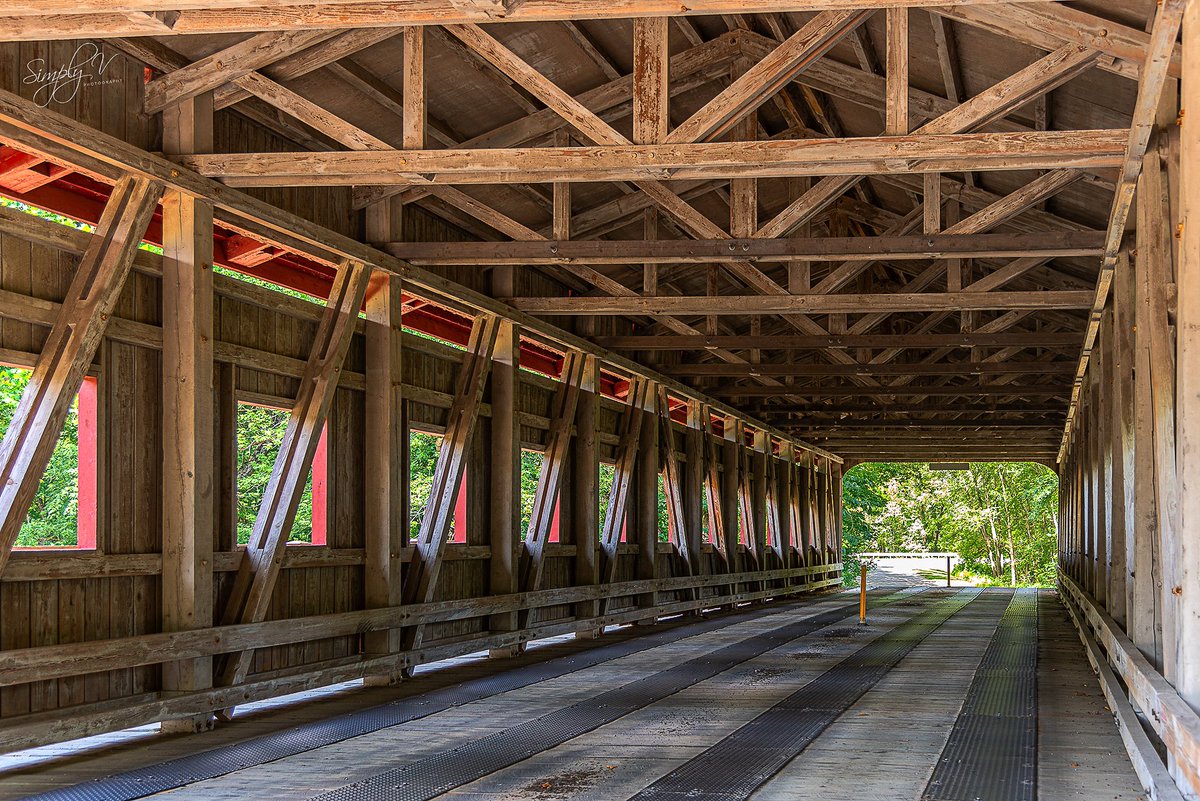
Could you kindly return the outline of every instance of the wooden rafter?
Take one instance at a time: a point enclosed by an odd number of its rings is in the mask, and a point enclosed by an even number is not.
[[[723,295],[718,298],[704,297],[523,297],[508,299],[513,307],[536,314],[607,315],[651,314],[656,315],[731,315],[809,313],[861,313],[882,310],[884,314],[907,311],[1039,309],[1090,309],[1093,293],[1083,290],[1043,291],[869,294],[803,295],[770,296],[758,295]]]
[[[562,264],[706,263],[750,260],[764,262],[826,261],[835,259],[852,262],[969,258],[1000,258],[1034,256],[1095,256],[1103,253],[1103,235],[1099,232],[1066,232],[1035,234],[990,234],[973,232],[993,226],[1043,195],[1041,185],[1032,193],[1022,191],[1018,197],[1009,196],[998,201],[1004,208],[988,209],[971,222],[956,232],[930,236],[830,237],[811,239],[649,240],[545,240],[529,236],[519,237],[530,241],[503,243],[473,243],[392,242],[384,245],[391,254],[417,265]],[[861,270],[847,267],[853,274],[843,276],[839,267],[812,289],[818,295],[837,289]],[[1071,171],[1061,171],[1073,179]]]
[[[652,176],[670,174],[674,181],[716,177],[785,177],[800,172],[819,176],[864,175],[919,172],[950,172],[1073,168],[1093,170],[1121,166],[1128,132],[1122,130],[1044,131],[1032,134],[915,134],[904,137],[864,137],[829,140],[794,140],[783,142],[726,142],[680,145],[631,145],[495,150],[408,151],[403,158],[369,152],[224,154],[180,157],[179,162],[206,176],[217,177],[230,186],[351,186],[366,179],[379,184],[442,184],[628,181],[636,182],[672,215],[692,221],[696,211],[678,211],[683,201]],[[758,231],[759,238],[788,228],[789,221],[769,223]],[[696,223],[696,235],[706,233],[712,223]],[[855,179],[827,179],[844,184]]]
[[[864,9],[878,7],[878,0],[758,0],[695,0],[684,9],[674,0],[624,0],[603,5],[563,3],[559,0],[529,0],[505,3],[500,0],[420,0],[399,5],[383,0],[298,5],[284,0],[269,0],[265,7],[243,0],[169,0],[123,0],[106,6],[101,0],[88,0],[87,11],[64,0],[23,0],[5,7],[0,26],[6,40],[76,38],[85,33],[90,37],[149,36],[333,27],[362,27],[588,19],[612,19],[656,16],[736,14]],[[1011,0],[901,0],[905,6],[918,7],[1008,4]],[[147,10],[171,11],[169,21]]]

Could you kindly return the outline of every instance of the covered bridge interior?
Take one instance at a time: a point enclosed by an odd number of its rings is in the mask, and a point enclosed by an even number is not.
[[[0,798],[131,799],[166,793],[189,798],[894,799],[1200,798],[1200,219],[1200,4],[1192,0],[692,0],[326,0],[4,0],[0,27],[0,363],[24,376],[0,448]],[[1061,478],[1057,589],[877,588],[866,594],[866,624],[842,587],[842,475],[860,461],[1039,461]],[[65,425],[77,437],[77,523],[73,547],[30,547],[22,537]],[[244,408],[286,417],[270,476],[244,522]],[[414,499],[415,437],[434,438],[432,478]],[[521,487],[524,460],[536,459],[537,486]]]

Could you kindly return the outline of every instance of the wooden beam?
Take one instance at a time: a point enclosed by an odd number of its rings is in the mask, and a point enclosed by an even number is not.
[[[364,520],[365,533],[364,602],[368,608],[398,606],[403,600],[401,553],[408,544],[408,440],[403,388],[402,283],[400,277],[377,271],[372,274],[366,301],[366,377],[364,439],[371,445],[365,449],[365,478],[366,482]],[[377,656],[394,654],[402,649],[400,631],[390,631],[364,635],[364,652]],[[380,226],[385,230],[367,232],[389,236],[394,234],[394,223],[389,216]],[[394,676],[375,677],[371,683],[391,682]]]
[[[99,0],[88,0],[82,8],[59,0],[22,0],[11,9],[6,5],[0,25],[4,40],[36,40],[196,34],[211,34],[264,30],[454,24],[585,19],[621,19],[656,16],[778,13],[877,8],[878,0],[697,0],[682,8],[675,0],[623,0],[601,6],[545,0],[504,3],[500,0],[420,0],[399,5],[385,0],[339,0],[318,4],[296,4],[294,0],[269,0],[259,6],[244,0],[119,0],[109,7]],[[915,7],[1009,4],[1012,0],[895,0],[899,4]],[[171,11],[171,25],[146,11]]]
[[[657,395],[657,419],[659,426],[660,463],[662,467],[663,482],[668,518],[668,530],[670,541],[675,547],[685,566],[686,575],[691,575],[695,570],[698,555],[691,552],[688,531],[688,520],[684,510],[684,477],[681,472],[676,449],[674,425],[670,415],[670,408],[666,388],[659,387]],[[657,485],[654,502],[657,508]]]
[[[1063,375],[1073,372],[1074,363],[1070,362],[1025,361],[1021,362],[976,362],[898,363],[851,365],[815,363],[759,363],[744,365],[711,363],[664,365],[661,369],[668,375],[690,377],[748,377],[758,375],[787,376],[834,376],[949,375],[958,376],[1002,374],[1027,375]]]
[[[1177,355],[1176,459],[1179,491],[1178,543],[1162,558],[1176,561],[1171,592],[1178,598],[1176,632],[1176,685],[1183,700],[1193,708],[1200,708],[1200,645],[1194,632],[1200,616],[1200,601],[1194,588],[1200,586],[1200,550],[1195,526],[1200,522],[1200,504],[1190,490],[1200,478],[1200,408],[1196,372],[1200,367],[1200,327],[1195,306],[1200,300],[1200,282],[1196,274],[1200,267],[1200,170],[1195,163],[1200,157],[1200,126],[1186,111],[1200,109],[1200,10],[1193,1],[1187,5],[1183,26],[1184,53],[1180,126],[1179,234],[1176,307]],[[1175,770],[1190,783],[1192,792],[1200,793],[1200,773],[1193,753],[1190,765]]]
[[[585,360],[576,413],[575,436],[571,452],[572,468],[570,515],[570,535],[576,550],[574,578],[576,585],[588,587],[599,583],[598,536],[601,522],[599,518],[599,433],[598,429],[600,406],[598,361],[589,354]],[[599,614],[599,606],[595,601],[587,600],[575,606],[576,618],[585,620]],[[578,630],[576,636],[591,637],[600,632],[596,628],[586,627]]]
[[[263,201],[213,182],[154,154],[149,154],[75,120],[42,108],[11,93],[0,90],[0,140],[59,163],[69,164],[102,182],[112,183],[127,171],[212,202],[222,220],[245,229],[269,243],[331,265],[340,259],[363,260],[376,268],[402,277],[414,293],[471,313],[495,314],[520,324],[553,347],[567,347],[594,355],[612,368],[630,375],[649,375],[681,398],[700,398],[724,414],[740,416],[742,412],[661,375],[632,360],[598,349],[588,340],[508,307],[490,296],[427,271],[406,264],[375,248],[282,210]],[[56,230],[50,237],[61,243],[73,235],[73,230],[47,223],[36,228],[41,231]],[[11,218],[26,218],[26,227],[41,222],[27,215],[11,214]],[[771,430],[779,438],[792,439],[783,431]],[[809,445],[796,443],[807,450]]]
[[[876,237],[835,237],[780,239],[739,238],[715,240],[542,240],[526,234],[517,242],[394,242],[383,245],[390,254],[419,266],[468,265],[642,264],[647,263],[678,264],[738,261],[783,262],[839,261],[862,262],[967,258],[1049,257],[1099,255],[1104,251],[1102,232],[1065,232],[1038,234],[982,234],[966,232],[928,235],[887,235]],[[971,221],[995,225],[990,212]],[[514,227],[492,226],[513,236]],[[830,291],[823,280],[816,292]],[[748,205],[742,217],[751,219]]]
[[[646,401],[649,391],[649,382],[635,376],[630,383],[626,406],[621,418],[620,437],[617,447],[613,481],[611,486],[604,520],[600,532],[600,546],[604,556],[601,572],[601,584],[609,584],[615,581],[618,549],[627,517],[635,466],[640,445]]]
[[[841,397],[895,397],[915,396],[946,397],[995,396],[1030,397],[1066,397],[1070,392],[1070,385],[1050,385],[977,384],[973,385],[924,387],[908,385],[899,387],[860,387],[847,385],[842,387],[820,386],[816,387],[790,386],[783,389],[757,386],[721,387],[712,389],[713,394],[722,397],[787,397],[810,398]]]
[[[163,383],[162,631],[176,631],[209,627],[214,623],[213,551],[216,546],[215,496],[217,481],[214,448],[214,363],[213,210],[211,204],[177,191],[169,191],[162,197],[163,295],[162,359]],[[213,97],[208,92],[168,107],[163,113],[163,150],[174,154],[212,151],[213,137]],[[201,690],[212,686],[212,659],[171,661],[163,666],[163,689],[174,692]],[[190,730],[208,728],[210,715],[163,724],[165,730]]]
[[[261,622],[266,617],[281,568],[281,559],[312,464],[366,292],[370,276],[369,270],[361,262],[347,262],[339,269],[322,317],[291,414],[247,545],[223,615],[224,624]],[[222,669],[222,685],[233,686],[244,681],[252,665],[253,648],[229,655]]]
[[[665,141],[669,143],[688,143],[712,140],[727,132],[743,117],[768,101],[807,66],[827,53],[850,31],[857,28],[871,12],[861,11],[829,11],[816,16],[763,59],[748,69],[725,89],[675,129]]]
[[[859,313],[884,310],[888,313],[911,311],[1031,309],[1078,309],[1091,307],[1092,292],[1078,290],[1059,291],[920,293],[866,295],[804,295],[766,296],[728,295],[717,298],[701,297],[522,297],[507,299],[514,308],[535,314],[566,315],[713,315],[781,314],[798,313]]]
[[[909,95],[909,44],[910,40],[909,9],[904,7],[889,7],[886,12],[887,28],[886,74],[887,82],[886,117],[885,133],[892,135],[906,135],[910,132]]]
[[[1048,55],[961,104],[949,106],[933,120],[918,129],[917,133],[941,136],[969,131],[999,119],[1038,96],[1053,89],[1092,66],[1100,56],[1096,51],[1077,46],[1066,46]],[[790,204],[759,230],[757,237],[770,238],[784,236],[817,214],[860,181],[860,176],[825,178]],[[885,104],[891,108],[885,86]],[[897,137],[898,141],[909,137]],[[922,172],[938,172],[927,169]]]
[[[144,111],[150,114],[159,112],[170,105],[211,90],[268,65],[286,56],[328,39],[340,31],[333,30],[300,31],[260,33],[182,68],[155,79],[145,86]]]
[[[1127,137],[1126,154],[1109,218],[1107,247],[1097,284],[1088,331],[1080,357],[1077,383],[1081,384],[1096,337],[1100,316],[1107,302],[1114,267],[1117,260],[1149,141],[1156,125],[1184,13],[1189,0],[1163,0],[1159,7],[1148,47],[1133,116],[1133,123]],[[1077,389],[1065,430],[1061,454],[1065,456],[1067,440],[1073,428],[1079,393]]]
[[[425,134],[427,123],[427,111],[425,69],[425,39],[423,27],[408,27],[403,32],[403,50],[401,70],[402,76],[402,131],[403,149],[408,150],[417,150],[425,148]]]
[[[481,315],[475,318],[465,355],[457,392],[447,418],[447,425],[439,449],[430,496],[414,546],[414,556],[405,579],[405,603],[430,603],[435,596],[451,522],[466,466],[468,448],[474,432],[500,326],[499,318],[491,315]],[[424,626],[416,626],[406,634],[405,644],[407,648],[419,648],[423,642]]]
[[[675,180],[747,177],[785,177],[800,172],[818,176],[865,175],[922,172],[951,172],[1069,168],[1094,170],[1122,165],[1127,133],[1119,130],[1086,130],[1015,134],[991,133],[810,140],[705,143],[682,145],[610,145],[564,148],[522,148],[503,150],[466,150],[406,151],[403,157],[371,152],[310,152],[219,154],[179,157],[178,163],[232,186],[347,186],[360,183],[433,185],[440,184],[632,181],[656,187],[664,173]],[[760,229],[758,236],[764,237],[785,224],[772,222]]]
[[[771,335],[754,336],[737,335],[721,336],[652,334],[595,337],[596,344],[614,350],[654,350],[677,351],[709,349],[714,347],[731,348],[754,348],[770,350],[808,350],[876,348],[923,348],[1020,347],[1076,347],[1084,336],[1082,331],[1063,333],[1022,332],[1016,333],[887,334]]]
[[[659,17],[636,19],[634,25],[633,74],[633,142],[641,144],[653,144],[663,142],[667,135],[669,126],[669,82],[668,19]]]
[[[495,345],[490,380],[490,399],[491,410],[488,465],[490,478],[488,516],[491,557],[489,561],[489,594],[504,595],[519,592],[522,553],[521,534],[521,470],[522,456],[519,407],[520,383],[520,327],[501,321]],[[506,611],[488,616],[489,631],[500,633],[516,632],[520,627],[519,613]],[[510,291],[514,278],[512,271],[494,272],[491,277],[492,289],[497,292]],[[506,643],[502,648],[489,650],[489,656],[508,657],[516,655],[516,643]]]
[[[1004,7],[988,8],[945,5],[935,9],[935,13],[984,30],[1014,39],[1037,49],[1052,50],[1069,43],[1081,44],[1098,50],[1113,59],[1100,64],[1101,68],[1136,81],[1143,80],[1152,38],[1145,32],[1063,4],[1041,3],[1015,3]],[[1179,79],[1181,73],[1181,54],[1179,48],[1173,45],[1169,56],[1168,76]]]
[[[525,558],[521,586],[526,592],[540,589],[544,566],[546,547],[560,497],[561,480],[566,468],[572,431],[586,368],[586,359],[580,354],[572,352],[564,357],[562,371],[552,410],[550,428],[546,436],[546,443],[532,506],[529,526],[525,538]],[[527,628],[529,621],[524,621],[520,628]]]
[[[122,177],[112,192],[69,287],[58,316],[42,348],[32,374],[0,444],[0,574],[4,569],[81,384],[93,359],[163,188],[153,181],[140,177]]]

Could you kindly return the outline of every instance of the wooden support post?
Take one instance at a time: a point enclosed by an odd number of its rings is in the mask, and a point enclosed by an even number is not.
[[[365,329],[366,363],[365,440],[372,445],[366,449],[366,479],[364,599],[368,608],[387,608],[403,602],[401,550],[408,545],[408,435],[404,410],[402,361],[402,284],[399,277],[377,270],[370,276],[365,307],[367,324]],[[402,239],[400,204],[396,198],[386,198],[369,205],[365,211],[365,230],[367,241],[377,243]],[[364,635],[364,652],[374,657],[396,654],[402,647],[401,631],[394,629]],[[404,669],[392,673],[364,677],[368,685],[389,685],[403,675]]]
[[[794,485],[795,469],[795,448],[792,443],[784,442],[781,446],[780,458],[776,466],[776,507],[775,512],[777,523],[775,547],[782,569],[792,568],[793,532]]]
[[[401,551],[408,545],[408,435],[404,413],[402,354],[402,289],[400,277],[374,270],[366,301],[366,364],[365,439],[367,443],[364,476],[366,481],[364,601],[368,608],[385,608],[399,605],[403,600]],[[368,633],[364,639],[364,653],[374,656],[393,655],[401,649],[402,642],[399,629]],[[367,677],[367,684],[390,683],[397,677],[393,675]],[[390,206],[390,199],[379,203]]]
[[[1132,572],[1135,552],[1133,480],[1134,458],[1133,413],[1133,274],[1128,250],[1122,250],[1115,267],[1112,330],[1112,426],[1114,515],[1112,552],[1111,595],[1113,602],[1110,606],[1114,619],[1128,627],[1134,593]]]
[[[924,234],[936,234],[942,231],[942,188],[941,175],[936,173],[925,173],[924,178],[924,189],[922,201],[924,220]]]
[[[520,525],[521,521],[521,445],[519,415],[517,410],[520,374],[520,328],[511,322],[501,321],[497,334],[491,371],[490,466],[489,536],[491,549],[489,590],[492,595],[505,595],[517,592],[521,549]],[[516,632],[521,628],[516,612],[501,612],[489,616],[489,629],[494,632]],[[520,647],[514,643],[489,649],[492,657],[515,656]]]
[[[339,269],[321,320],[293,409],[223,616],[223,624],[262,622],[266,617],[283,561],[283,553],[312,464],[370,279],[369,269],[361,262],[344,262]],[[222,671],[222,685],[231,686],[244,681],[252,665],[253,649],[228,655]]]
[[[754,447],[750,456],[752,474],[751,487],[751,513],[749,518],[752,523],[752,538],[756,570],[766,570],[766,557],[768,545],[768,519],[770,514],[768,484],[770,477],[769,465],[771,445],[770,436],[764,431],[756,431],[754,437]]]
[[[886,135],[903,135],[909,133],[909,9],[905,7],[892,7],[887,9],[886,90]]]
[[[722,468],[721,479],[721,509],[723,517],[722,525],[724,530],[728,573],[738,573],[743,571],[745,562],[740,548],[740,502],[739,502],[744,444],[740,439],[742,430],[740,422],[730,416],[725,416],[723,423],[723,437],[721,457]],[[737,585],[729,585],[728,594],[736,593]]]
[[[758,183],[756,178],[735,178],[730,181],[730,235],[735,238],[748,238],[753,237],[758,227]],[[755,141],[758,137],[758,121],[756,112],[750,112],[733,126],[731,136],[734,141]],[[749,69],[749,64],[743,59],[737,59],[732,66],[734,81]]]
[[[598,518],[599,502],[599,367],[597,357],[586,355],[580,395],[576,411],[576,433],[572,446],[571,523],[570,532],[576,549],[575,572],[575,585],[590,586],[599,582],[598,539],[600,522]],[[576,620],[587,620],[599,615],[599,603],[593,600],[579,602],[575,606]],[[589,638],[600,632],[590,627],[576,629],[576,637]]]
[[[659,436],[660,426],[657,417],[663,413],[658,404],[657,386],[651,386],[645,397],[645,411],[637,462],[636,523],[634,527],[638,549],[636,577],[640,580],[655,579],[659,578],[657,548],[659,540],[658,491],[660,473],[659,450]],[[642,593],[637,600],[642,609],[652,610],[657,604],[657,592]],[[655,619],[652,613],[649,618],[639,623],[653,623]]]
[[[703,415],[704,408],[699,400],[687,399],[687,425],[684,443],[685,453],[685,464],[681,478],[682,484],[682,501],[684,524],[683,540],[686,544],[692,574],[708,574],[708,562],[702,554],[703,536],[703,508],[706,473],[705,469],[706,455],[705,439],[707,429]]]
[[[683,563],[686,575],[695,574],[694,558],[688,533],[688,520],[684,509],[685,499],[684,481],[675,446],[675,435],[666,388],[659,386],[657,396],[660,459],[668,521],[669,538]]]
[[[215,409],[213,349],[213,206],[188,194],[172,190],[162,198],[163,292],[163,522],[162,631],[179,631],[213,626],[213,555],[215,540],[215,503],[216,467],[213,438]],[[212,151],[213,96],[206,92],[166,108],[163,113],[163,151],[171,155]],[[186,692],[212,687],[212,657],[163,664],[163,689],[168,692]],[[162,731],[198,731],[212,727],[211,713],[161,723]]]
[[[404,585],[406,603],[429,603],[435,599],[448,534],[467,464],[468,449],[474,434],[500,328],[502,323],[495,315],[478,315],[474,321],[458,384],[459,388],[447,417],[447,424],[440,447],[429,500],[413,550],[413,556]],[[422,647],[425,624],[417,624],[406,633],[405,642],[406,650]]]
[[[640,144],[651,144],[661,142],[666,138],[669,126],[669,86],[668,19],[664,17],[635,18],[634,25],[633,72],[633,142]]]
[[[425,28],[421,26],[413,26],[404,29],[403,36],[402,73],[402,140],[403,150],[419,150],[425,148],[425,133],[427,122],[427,112],[425,70]]]
[[[1154,606],[1157,610],[1155,663],[1168,679],[1174,681],[1174,614],[1176,605],[1172,577],[1176,561],[1172,556],[1179,527],[1176,437],[1176,355],[1168,309],[1175,307],[1176,273],[1173,258],[1173,233],[1169,184],[1163,164],[1167,153],[1167,130],[1161,128],[1152,147],[1147,150],[1137,195],[1145,213],[1137,228],[1136,289],[1137,293],[1135,361],[1139,463],[1144,442],[1146,463],[1142,465],[1144,481],[1150,482],[1146,496],[1153,506],[1141,511],[1152,543]],[[1160,115],[1159,125],[1166,123],[1165,109]]]
[[[1114,310],[1108,309],[1103,316],[1100,338],[1100,361],[1103,366],[1103,381],[1108,390],[1105,394],[1102,412],[1102,434],[1105,438],[1104,449],[1105,575],[1107,608],[1114,617],[1124,618],[1126,608],[1125,585],[1125,544],[1122,466],[1119,432],[1119,412],[1114,406],[1120,395],[1118,366],[1116,362],[1116,332]]]
[[[1108,407],[1110,384],[1108,376],[1109,365],[1105,356],[1104,343],[1109,335],[1111,326],[1106,330],[1105,322],[1112,320],[1110,316],[1101,318],[1098,348],[1093,352],[1092,373],[1094,377],[1092,405],[1092,421],[1095,446],[1095,473],[1096,501],[1095,512],[1093,580],[1093,594],[1100,606],[1107,606],[1109,556],[1108,552],[1111,517],[1111,437],[1109,430],[1111,415]]]
[[[635,468],[641,443],[645,407],[649,386],[645,379],[635,376],[630,381],[626,408],[622,417],[620,438],[618,443],[614,475],[600,537],[604,558],[601,583],[610,584],[615,581],[617,570],[618,550],[623,528],[627,519]],[[606,599],[602,607],[606,612],[612,599]]]
[[[1134,285],[1133,265],[1127,248],[1118,259],[1112,279],[1114,294],[1112,321],[1114,325],[1114,357],[1115,369],[1112,384],[1112,414],[1114,418],[1114,447],[1118,455],[1115,466],[1120,472],[1120,487],[1115,488],[1121,505],[1121,539],[1124,551],[1122,558],[1124,609],[1115,609],[1113,617],[1125,627],[1131,640],[1148,616],[1153,617],[1153,601],[1148,610],[1136,608],[1139,601],[1138,556],[1139,541],[1138,504],[1136,497],[1136,459],[1134,373]],[[1063,504],[1069,501],[1072,461],[1060,468],[1064,488],[1060,491]],[[1069,524],[1068,517],[1061,514],[1061,528]],[[1066,544],[1060,542],[1060,552],[1066,553]]]
[[[1184,700],[1195,709],[1200,709],[1200,499],[1196,490],[1200,487],[1200,370],[1200,287],[1200,165],[1200,125],[1195,116],[1200,113],[1200,7],[1194,2],[1187,4],[1183,25],[1183,66],[1179,161],[1179,230],[1182,234],[1178,249],[1177,342],[1178,395],[1177,418],[1180,517],[1176,535],[1179,539],[1168,558],[1177,557],[1173,583],[1169,591],[1176,600],[1176,686]],[[1177,783],[1181,776],[1175,771]]]
[[[3,572],[71,406],[95,354],[161,192],[162,187],[143,178],[126,178],[118,181],[104,209],[96,231],[80,261],[60,311],[34,367],[33,373],[0,444],[0,573]]]
[[[544,565],[545,550],[553,522],[563,475],[567,465],[569,445],[586,364],[585,358],[579,352],[570,352],[564,357],[560,383],[556,396],[537,486],[535,492],[529,525],[524,543],[527,558],[523,563],[521,591],[530,592],[540,589]],[[531,610],[523,615],[522,629],[527,628],[536,617]]]
[[[717,448],[717,440],[712,428],[712,413],[708,405],[701,405],[699,413],[703,442],[705,465],[705,483],[704,488],[708,509],[709,539],[726,572],[732,572],[726,524],[727,517],[724,510],[724,500],[721,467],[722,461]]]
[[[830,468],[832,476],[831,485],[831,496],[833,516],[832,522],[835,546],[835,558],[836,562],[842,562],[844,557],[843,550],[843,464],[831,460]]]

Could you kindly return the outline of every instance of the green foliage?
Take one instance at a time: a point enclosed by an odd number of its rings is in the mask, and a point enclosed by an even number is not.
[[[72,406],[26,519],[19,533],[16,545],[20,547],[73,547],[77,545],[78,487],[78,408],[77,401]],[[6,432],[32,373],[25,369],[0,366],[0,431]]]
[[[288,411],[242,403],[238,405],[236,431],[237,443],[237,532],[239,544],[248,544],[290,416]],[[310,471],[288,541],[312,543],[312,477]]]
[[[91,232],[95,231],[95,226],[57,213],[8,198],[0,197],[0,206],[6,207],[82,231]],[[144,242],[139,245],[139,249],[162,255],[162,247]]]
[[[978,463],[963,471],[933,471],[925,464],[869,463],[852,468],[844,477],[843,534],[847,581],[856,579],[857,553],[873,551],[954,551],[961,555],[960,572],[982,583],[1007,586],[1048,586],[1054,582],[1057,542],[1058,479],[1049,469],[1030,463]]]

